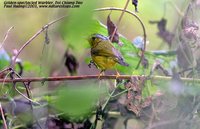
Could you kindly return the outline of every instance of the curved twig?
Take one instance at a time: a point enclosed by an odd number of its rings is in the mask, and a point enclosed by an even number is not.
[[[23,97],[34,104],[36,104],[40,106],[41,104],[32,100],[19,91],[16,86],[16,82],[13,82],[13,86],[16,91]]]
[[[7,39],[10,31],[14,28],[13,26],[9,28],[6,33],[4,37],[4,39],[1,44],[0,46],[0,50],[3,46],[3,45]]]
[[[4,112],[0,101],[0,108],[1,116],[3,120],[3,124],[5,129],[8,129],[8,127],[6,123],[6,118],[5,120]]]
[[[124,14],[125,11],[122,11],[122,12],[116,24],[116,25],[117,27],[116,26],[115,28],[111,36],[110,42],[111,41],[112,41],[117,30],[117,28],[118,27],[120,23]],[[126,4],[125,5],[124,10],[126,10],[130,1],[131,0],[127,0]]]
[[[44,26],[30,38],[19,50],[18,52],[12,61],[11,66],[9,67],[14,68],[16,62],[16,58],[17,59],[19,55],[26,46],[28,45],[39,35],[50,26],[59,21],[66,17],[67,16],[63,16],[59,18],[53,21],[52,21]]]
[[[95,11],[105,11],[109,10],[110,11],[111,10],[122,11],[132,15],[133,16],[139,21],[141,25],[143,30],[144,40],[144,49],[142,49],[141,57],[140,60],[137,65],[135,69],[138,69],[141,62],[144,57],[144,55],[146,48],[146,30],[144,24],[140,18],[138,17],[140,16],[138,16],[134,13],[128,10],[125,10],[121,8],[109,7],[105,7],[107,8],[103,8],[95,9]]]

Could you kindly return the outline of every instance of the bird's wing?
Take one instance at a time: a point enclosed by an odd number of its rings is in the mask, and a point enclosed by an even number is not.
[[[122,65],[127,66],[128,66],[128,64],[124,62],[123,58],[121,54],[111,43],[106,40],[105,41],[101,41],[97,46],[91,49],[91,53],[96,56],[101,56],[110,57],[112,58],[117,62]]]
[[[101,42],[97,44],[99,45],[97,45],[93,48],[91,49],[91,53],[94,55],[99,56],[114,57],[116,57],[115,52],[112,52],[115,50],[114,46],[110,43],[108,43],[110,42],[106,40],[105,41],[101,41]]]

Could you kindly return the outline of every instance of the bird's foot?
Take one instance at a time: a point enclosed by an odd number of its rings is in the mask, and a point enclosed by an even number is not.
[[[121,76],[120,75],[118,71],[116,71],[116,79],[119,79],[117,78]]]
[[[99,73],[98,78],[100,81],[101,77],[102,76],[104,75],[104,70],[103,70]]]
[[[93,60],[90,60],[90,64],[89,62],[88,66],[90,69],[93,64],[96,68],[98,68],[96,64],[95,64]]]

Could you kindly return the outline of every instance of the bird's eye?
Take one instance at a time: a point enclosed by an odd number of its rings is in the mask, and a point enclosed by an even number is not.
[[[96,38],[97,37],[92,37],[93,42]]]

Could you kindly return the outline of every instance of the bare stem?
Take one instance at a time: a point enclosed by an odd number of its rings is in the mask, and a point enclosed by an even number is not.
[[[16,86],[16,82],[14,82],[13,85],[14,89],[21,95],[24,97],[26,98],[24,99],[27,99],[29,101],[31,110],[32,112],[32,116],[33,116],[35,120],[37,125],[38,125],[40,129],[42,129],[42,128],[35,115],[33,112],[33,105],[32,104],[33,102],[39,105],[41,105],[37,102],[34,102],[31,98],[29,86],[30,86],[30,82],[29,81],[27,85],[26,82],[21,82],[23,83],[26,90],[27,96],[23,95],[17,88]],[[21,78],[21,76],[17,73],[14,71],[13,71],[17,77]]]
[[[97,11],[104,11],[109,10],[107,11],[112,10],[125,12],[132,15],[133,16],[139,21],[141,25],[143,30],[144,40],[144,49],[143,47],[142,52],[140,60],[137,65],[136,68],[137,69],[138,69],[141,62],[144,57],[144,55],[146,48],[146,30],[144,24],[140,18],[138,17],[140,16],[138,16],[134,13],[128,10],[125,10],[121,8],[109,7],[104,8],[94,9]]]
[[[67,16],[63,16],[59,18],[53,21],[52,21],[44,26],[30,38],[19,50],[15,57],[12,61],[11,66],[11,68],[14,68],[16,61],[17,58],[24,48],[28,45],[39,35],[50,26],[59,21],[66,17]]]
[[[4,128],[7,129],[8,129],[6,122],[5,115],[4,117],[4,112],[0,101],[0,110],[3,121]]]
[[[3,45],[7,39],[10,31],[14,28],[13,26],[9,28],[4,37],[4,39],[1,44],[0,46],[0,50],[3,46]]]
[[[10,71],[11,71],[11,68],[6,68],[1,71],[0,72],[0,76],[2,76],[5,72]]]
[[[119,18],[117,23],[116,24],[116,25],[117,27],[115,27],[115,28],[111,36],[111,41],[112,41],[117,30],[117,28],[119,26],[120,23],[124,14],[124,13],[128,6],[130,0],[127,0],[126,4],[125,5],[124,9],[121,14]]]
[[[81,76],[64,76],[48,77],[37,77],[23,78],[7,79],[0,79],[0,83],[5,83],[22,82],[38,82],[53,81],[57,81],[74,80],[78,80],[95,79],[99,79],[99,76],[97,75],[83,75]],[[136,77],[140,79],[142,79],[147,78],[148,80],[148,76],[144,76],[130,75],[122,75],[118,76],[114,75],[104,75],[106,76],[101,76],[101,79],[107,79],[105,80],[111,79],[112,79],[112,80],[117,78],[120,79],[131,79],[132,77]],[[173,77],[159,76],[154,76],[150,79],[155,80],[170,81],[172,78]],[[200,80],[200,79],[194,78],[181,78],[182,81],[191,82],[198,82],[199,84]]]
[[[111,93],[103,106],[102,109],[104,111],[107,105],[114,94],[117,88],[115,88]]]
[[[14,87],[14,88],[19,94],[30,102],[34,104],[41,105],[41,104],[32,100],[28,97],[26,96],[18,90],[16,86],[16,82],[13,83]]]
[[[184,17],[184,13],[180,10],[174,2],[169,0],[170,1],[166,1],[165,5],[166,7],[166,4],[171,4],[171,5],[177,12],[181,17]]]

